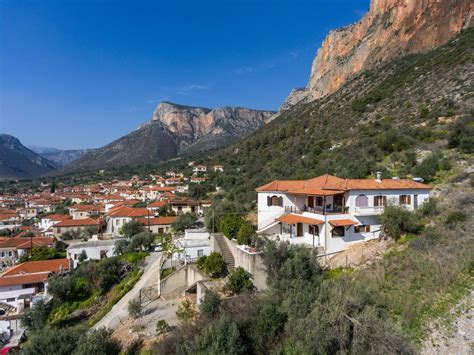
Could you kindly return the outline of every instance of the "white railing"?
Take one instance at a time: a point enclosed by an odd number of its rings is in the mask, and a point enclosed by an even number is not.
[[[363,207],[355,207],[354,212],[355,215],[377,215],[383,213],[384,209],[385,206],[367,206]]]

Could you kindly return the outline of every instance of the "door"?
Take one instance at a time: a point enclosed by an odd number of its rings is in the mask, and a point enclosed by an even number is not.
[[[298,238],[299,236],[303,236],[303,224],[301,223],[297,223],[297,234]]]
[[[335,195],[333,198],[333,206],[334,204],[333,211],[336,212],[342,212],[343,196],[341,195]]]
[[[414,205],[414,208],[415,210],[418,209],[418,195],[416,194],[415,193],[413,201]]]
[[[308,207],[310,208],[314,208],[314,196],[308,196]]]

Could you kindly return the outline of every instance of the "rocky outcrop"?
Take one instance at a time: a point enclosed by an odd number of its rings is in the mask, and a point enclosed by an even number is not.
[[[298,91],[298,96],[290,95],[289,105],[283,107],[287,108],[295,101],[300,101],[304,97],[310,100],[317,99],[334,92],[355,75],[382,63],[403,55],[427,51],[445,43],[463,29],[473,25],[474,1],[468,0],[372,0],[369,11],[365,14],[361,20],[349,26],[330,32],[318,50],[312,65],[310,79],[304,91]]]
[[[27,148],[15,137],[5,134],[0,134],[0,179],[9,179],[32,178],[54,171],[57,168],[55,164]]]
[[[53,162],[60,167],[64,166],[78,159],[90,150],[86,149],[70,150],[64,150],[53,148],[44,147],[36,146],[32,145],[27,147],[39,155],[40,155]]]
[[[99,169],[128,165],[144,164],[151,163],[171,158],[181,154],[198,153],[226,146],[250,134],[270,121],[276,112],[255,110],[235,107],[225,107],[213,109],[186,106],[162,101],[156,108],[150,120],[131,133],[101,148],[92,150],[79,159],[65,167],[62,172]]]

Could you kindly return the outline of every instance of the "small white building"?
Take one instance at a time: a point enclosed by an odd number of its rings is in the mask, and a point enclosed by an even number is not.
[[[197,174],[198,173],[203,173],[207,171],[207,167],[204,165],[196,165],[193,169],[193,173]]]
[[[211,253],[211,249],[210,234],[204,229],[186,229],[184,237],[180,238],[176,240],[176,245],[180,248],[184,249],[184,251],[181,255],[180,258],[186,262],[194,261],[198,258],[202,256],[206,256]]]
[[[76,268],[79,264],[79,258],[82,253],[85,252],[87,258],[83,261],[90,260],[100,260],[104,258],[114,256],[115,250],[115,244],[118,239],[112,239],[108,240],[92,240],[84,242],[71,242],[67,249],[67,257],[70,261],[73,268]]]

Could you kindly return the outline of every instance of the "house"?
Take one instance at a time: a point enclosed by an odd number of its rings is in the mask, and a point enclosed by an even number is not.
[[[211,252],[211,247],[210,234],[204,229],[186,229],[184,237],[180,238],[176,240],[176,245],[180,248],[184,249],[183,253],[180,256],[181,260],[188,262],[194,261],[198,258],[202,256],[208,256]]]
[[[160,201],[155,201],[148,204],[146,208],[150,211],[152,215],[154,215],[158,214],[158,210],[168,204],[168,202],[167,200],[164,200]]]
[[[47,233],[53,225],[54,225],[64,220],[71,219],[73,218],[69,215],[56,214],[52,214],[46,216],[42,218],[39,224],[39,227],[41,231]],[[52,231],[49,232],[50,233],[52,234]]]
[[[344,250],[355,242],[365,241],[380,237],[381,225],[377,218],[389,203],[403,206],[410,210],[417,210],[429,197],[430,186],[412,180],[400,179],[382,179],[379,173],[377,179],[343,179],[329,175],[325,175],[306,180],[279,180],[273,181],[256,189],[258,196],[258,233],[289,242],[306,244],[311,246],[324,248],[327,254]]]
[[[207,167],[204,165],[196,165],[193,169],[193,173],[196,174],[201,173],[205,173],[207,171]]]
[[[106,214],[107,222],[107,233],[115,235],[118,234],[122,226],[127,223],[138,218],[144,217],[148,217],[150,215],[150,211],[146,208],[135,208],[127,206],[118,206],[113,208]]]
[[[215,172],[223,172],[224,170],[223,166],[221,165],[214,165],[213,168]]]
[[[86,260],[100,260],[107,257],[113,257],[115,250],[115,244],[118,239],[111,239],[107,240],[91,240],[84,242],[71,241],[67,249],[67,257],[70,261],[70,265],[75,269],[79,264],[79,258],[82,253],[85,252]]]
[[[5,265],[12,265],[16,263],[24,255],[30,253],[32,247],[45,247],[52,248],[56,240],[55,238],[45,237],[15,237],[13,238],[7,238],[0,241],[0,264]]]
[[[72,217],[73,219],[78,220],[76,219],[96,218],[105,213],[105,209],[103,206],[88,204],[77,204],[79,205],[74,205],[69,207],[69,213]]]
[[[191,183],[194,183],[199,184],[204,182],[208,179],[204,177],[192,177],[190,180]]]
[[[167,233],[170,231],[172,224],[176,221],[177,217],[171,216],[166,216],[164,217],[141,218],[137,219],[137,221],[141,223],[148,229],[153,233],[164,234],[162,233]]]
[[[58,236],[66,232],[74,232],[72,231],[81,232],[86,231],[91,229],[100,232],[102,226],[102,222],[98,219],[88,218],[80,219],[75,220],[73,219],[69,219],[63,220],[57,223],[52,226],[53,235]]]
[[[200,216],[204,216],[204,209],[211,206],[211,202],[204,200],[181,199],[179,200],[174,200],[169,203],[172,209],[177,215],[181,215],[188,212],[195,213]]]
[[[169,186],[172,185],[177,185],[181,183],[181,178],[177,177],[170,177],[165,180],[165,185]]]
[[[39,297],[47,297],[48,278],[55,273],[62,273],[69,270],[69,259],[53,259],[55,260],[32,261],[19,264],[10,268],[0,276],[0,308],[4,307],[7,305],[16,309],[19,314],[24,308],[28,308],[33,304],[35,299]]]

